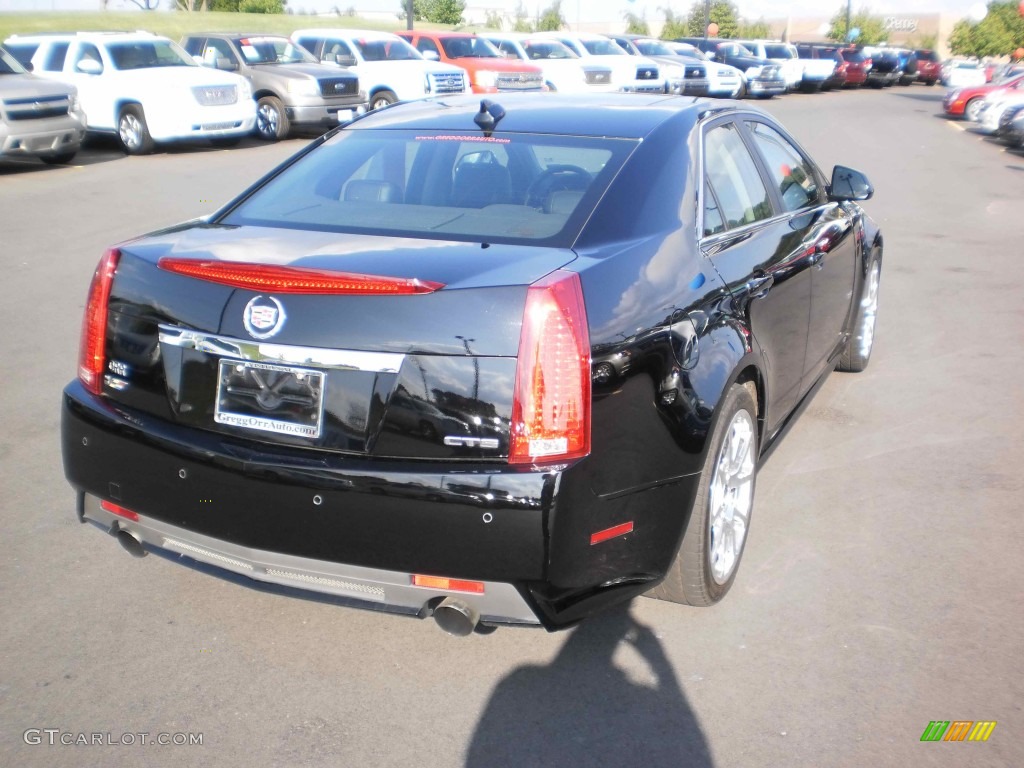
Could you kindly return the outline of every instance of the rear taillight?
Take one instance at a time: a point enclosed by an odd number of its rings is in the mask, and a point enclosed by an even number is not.
[[[158,262],[158,268],[171,272],[225,285],[252,290],[288,294],[398,295],[430,293],[443,288],[444,284],[412,278],[387,277],[290,266],[231,262],[210,261],[163,257]]]
[[[100,260],[91,282],[86,305],[82,328],[79,363],[79,378],[86,389],[95,394],[101,394],[105,365],[105,353],[108,306],[113,279],[120,256],[119,249],[109,249]]]
[[[519,349],[511,428],[510,464],[518,464],[557,461],[582,457],[590,453],[590,416],[591,402],[589,333],[580,280],[576,273],[557,271],[530,286],[527,292]]]

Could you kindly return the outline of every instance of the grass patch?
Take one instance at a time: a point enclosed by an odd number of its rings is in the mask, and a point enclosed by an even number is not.
[[[319,27],[340,27],[397,31],[405,28],[404,21],[396,17],[393,23],[368,20],[360,17],[342,16],[322,16],[279,14],[251,14],[220,12],[64,12],[0,13],[0,42],[13,34],[110,30],[132,31],[142,29],[179,41],[184,35],[206,31],[217,32],[259,32],[289,35],[296,29]],[[445,28],[441,26],[418,23],[418,28]]]

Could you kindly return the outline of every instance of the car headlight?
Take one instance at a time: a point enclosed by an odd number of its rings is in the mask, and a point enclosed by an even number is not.
[[[476,85],[483,87],[495,87],[497,80],[497,72],[486,70],[483,70],[476,72],[475,77]]]
[[[238,84],[239,101],[246,101],[252,98],[252,90],[250,82],[244,78],[240,78],[240,82]]]
[[[961,90],[954,90],[949,96],[949,97],[951,101],[955,101],[959,99],[961,94]]]
[[[79,100],[77,94],[70,94],[68,99],[69,105],[69,112],[73,113],[79,111]]]
[[[302,95],[319,95],[320,91],[318,81],[312,78],[301,78],[288,81],[287,89],[290,93]]]
[[[762,67],[758,66],[750,66],[744,73],[749,77],[757,77],[761,72]]]

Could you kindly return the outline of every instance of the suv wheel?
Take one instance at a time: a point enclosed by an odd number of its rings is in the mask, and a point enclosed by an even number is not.
[[[393,92],[389,90],[382,90],[373,94],[370,100],[369,107],[371,111],[385,107],[398,101],[397,95]]]
[[[154,143],[149,133],[143,109],[140,105],[129,105],[122,108],[119,115],[117,124],[119,141],[127,154],[132,155],[138,155],[147,154],[153,150]]]
[[[290,129],[290,122],[285,112],[282,102],[276,96],[265,96],[257,102],[256,130],[259,137],[269,141],[276,141],[286,137]]]

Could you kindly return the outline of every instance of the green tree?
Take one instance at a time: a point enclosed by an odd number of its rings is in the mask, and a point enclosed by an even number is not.
[[[710,8],[710,20],[705,19],[705,3],[701,0],[697,0],[691,9],[687,18],[687,31],[691,37],[704,37],[706,26],[710,23],[718,24],[719,30],[717,36],[723,38],[733,38],[737,36],[738,30],[738,13],[735,5],[727,0],[712,0]]]
[[[541,14],[537,23],[537,31],[559,31],[568,24],[561,12],[561,0],[554,0]]]
[[[623,13],[623,17],[627,24],[626,33],[631,34],[650,35],[650,29],[646,19],[646,12],[639,15],[629,11]]]
[[[1008,55],[1018,48],[1024,46],[1024,18],[1021,17],[1016,0],[994,0],[988,4],[988,13],[980,23],[973,24],[966,20],[960,20],[955,25],[949,41],[950,48],[955,54],[982,57]]]
[[[465,6],[464,0],[413,0],[413,20],[418,21],[426,21],[441,24],[457,25],[462,23]],[[399,13],[399,18],[406,18],[405,5],[403,1],[402,9]]]
[[[658,9],[664,14],[665,19],[661,31],[661,38],[667,40],[672,40],[678,38],[689,36],[689,30],[686,18],[675,14],[671,8],[662,7]]]
[[[872,45],[887,41],[889,32],[885,29],[881,18],[872,15],[869,9],[862,8],[850,16],[850,29],[859,29],[860,33],[855,42],[864,45]],[[842,42],[847,40],[846,15],[846,5],[842,5],[830,21],[830,28],[827,34],[828,39]]]
[[[521,0],[517,5],[514,15],[513,31],[523,33],[530,33],[535,31],[533,25],[530,21],[524,4]]]
[[[239,8],[240,0],[210,0],[210,10],[217,12],[238,12]]]
[[[753,22],[741,21],[738,26],[738,31],[737,36],[741,39],[754,40],[771,39],[772,35],[772,31],[771,26],[763,19]]]

